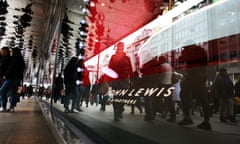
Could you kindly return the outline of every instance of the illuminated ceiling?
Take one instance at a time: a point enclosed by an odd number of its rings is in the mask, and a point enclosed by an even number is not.
[[[7,9],[7,13],[3,13],[0,15],[1,19],[1,23],[7,25],[2,25],[0,26],[5,28],[5,32],[2,32],[0,35],[1,42],[1,46],[9,45],[13,47],[17,46],[23,49],[25,49],[25,54],[30,53],[36,49],[39,54],[42,52],[43,40],[44,36],[46,36],[46,32],[43,30],[47,28],[45,24],[44,26],[47,16],[46,15],[48,11],[47,9],[51,7],[50,6],[48,2],[37,0],[33,1],[25,0],[9,0],[5,1],[2,1],[8,4]],[[26,61],[29,61],[28,57],[24,57]]]
[[[139,28],[155,18],[162,12],[162,8],[167,5],[161,0],[93,0],[92,3],[95,2],[96,5],[91,4],[90,6],[89,23],[90,21],[89,27],[88,48],[86,53],[88,58],[95,54],[101,51],[115,42],[121,39],[131,33],[135,31]]]
[[[135,31],[142,26],[146,24],[161,14],[163,9],[168,6],[168,2],[164,2],[163,0],[90,0],[92,1],[84,0],[69,0],[65,1],[63,9],[64,9],[63,20],[64,24],[62,28],[62,32],[60,36],[60,41],[58,54],[59,60],[58,65],[65,65],[68,60],[62,61],[61,57],[66,57],[67,60],[72,56],[79,52],[79,45],[85,45],[85,51],[84,55],[87,60],[115,43],[129,34]],[[87,35],[80,35],[81,31],[85,31]],[[83,24],[81,20],[86,20],[88,24]],[[70,29],[67,32],[66,29]]]
[[[128,35],[155,18],[161,14],[164,7],[168,6],[168,3],[161,0],[92,0],[89,2],[85,2],[86,6],[78,0],[68,0],[66,6],[65,11],[69,21],[68,25],[74,30],[70,31],[71,35],[64,38],[66,43],[66,39],[69,40],[67,44],[71,43],[71,47],[76,47],[75,43],[82,37],[79,34],[81,27],[80,23],[81,19],[84,19],[84,14],[83,9],[84,7],[88,8],[87,18],[85,18],[88,22],[87,32],[88,32],[85,44],[86,46],[86,50],[85,55],[87,59],[95,55],[101,51],[115,43],[117,41]],[[66,44],[62,43],[61,47],[64,48]]]
[[[8,3],[7,13],[0,15],[1,27],[4,27],[5,31],[4,33],[0,28],[0,34],[1,46],[11,44],[22,48],[24,52],[24,57],[26,62],[30,68],[41,63],[41,67],[46,74],[49,68],[48,63],[54,64],[54,58],[49,57],[54,55],[55,51],[51,51],[51,45],[54,38],[54,34],[58,17],[63,20],[65,15],[69,18],[67,23],[70,28],[67,35],[63,36],[63,33],[57,33],[61,37],[58,37],[59,43],[55,45],[59,47],[58,56],[61,59],[69,59],[71,56],[76,55],[77,47],[79,47],[79,40],[85,40],[84,45],[86,46],[85,55],[88,59],[136,30],[161,14],[164,7],[168,5],[168,0],[91,0],[89,3],[88,0],[33,0],[0,0]],[[81,22],[84,18],[88,21],[87,34],[84,39],[80,34],[80,31],[82,26]],[[89,12],[87,13],[83,12],[83,7],[88,8]],[[23,17],[24,14],[30,16],[30,19]],[[55,31],[62,31],[61,27]]]

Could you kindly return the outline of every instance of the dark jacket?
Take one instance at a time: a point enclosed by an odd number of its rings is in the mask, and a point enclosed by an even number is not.
[[[2,77],[6,75],[7,68],[9,64],[10,60],[10,56],[4,56],[0,58],[0,77]]]
[[[216,96],[220,97],[218,98],[228,99],[234,97],[234,87],[232,82],[228,76],[229,75],[218,75],[215,81],[215,85],[214,83],[216,90]]]
[[[115,71],[118,75],[118,80],[121,79],[125,79],[130,78],[133,74],[132,68],[131,65],[130,58],[124,53],[118,53],[114,55],[113,55],[110,60],[109,67],[110,68]]]
[[[185,73],[185,77],[182,83],[182,86],[188,89],[194,89],[205,88],[207,77],[207,70],[208,60],[206,51],[201,47],[197,45],[189,45],[191,46],[186,46],[181,53],[181,55],[179,58],[179,62],[183,62],[185,63],[185,67],[184,71]]]
[[[7,67],[5,77],[6,75],[6,79],[18,79],[22,80],[23,78],[23,76],[25,68],[25,64],[24,60],[22,56],[11,56],[10,59],[9,63]]]
[[[65,68],[64,71],[64,77],[65,91],[66,95],[71,92],[74,87],[76,86],[77,74],[77,65],[78,59],[75,57],[73,57],[68,63]]]
[[[67,85],[75,85],[77,77],[77,58],[73,57],[75,58],[72,58],[66,66],[64,70],[64,84]]]
[[[126,54],[122,52],[123,53],[118,53],[112,56],[110,60],[109,67],[111,69],[117,73],[119,77],[109,83],[110,85],[113,89],[117,88],[129,88],[130,84],[130,80],[129,80],[133,75],[133,73],[131,65],[130,59]]]

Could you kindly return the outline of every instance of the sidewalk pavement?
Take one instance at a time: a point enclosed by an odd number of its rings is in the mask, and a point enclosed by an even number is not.
[[[44,117],[39,106],[34,97],[32,97],[28,99],[21,100],[21,102],[17,104],[17,107],[15,108],[15,112],[0,112],[0,144],[56,144],[58,143],[50,128],[48,123]]]
[[[237,119],[238,123],[220,123],[217,113],[213,115],[210,120],[213,130],[211,131],[202,130],[197,128],[197,125],[201,122],[202,118],[198,115],[192,117],[195,124],[188,126],[180,126],[176,123],[169,123],[158,114],[156,118],[153,122],[148,122],[144,121],[144,114],[140,114],[137,110],[135,115],[130,114],[130,107],[125,105],[125,110],[123,115],[123,119],[119,122],[115,122],[113,119],[113,110],[111,105],[108,105],[105,112],[100,111],[100,106],[95,106],[95,105],[87,107],[83,106],[83,112],[71,113],[65,113],[65,115],[70,117],[83,124],[109,141],[109,143],[118,144],[130,144],[137,143],[135,144],[144,143],[148,143],[173,144],[177,143],[192,144],[192,143],[197,144],[209,143],[226,144],[226,143],[233,144],[240,142],[240,125],[238,124],[240,121],[240,115],[237,115]],[[63,106],[57,102],[54,107],[63,112]],[[177,122],[183,118],[182,114],[177,115]]]

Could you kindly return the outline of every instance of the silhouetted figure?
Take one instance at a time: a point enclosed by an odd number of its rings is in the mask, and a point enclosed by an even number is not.
[[[21,92],[22,99],[24,99],[27,93],[27,85],[25,83],[22,88],[22,94]]]
[[[181,95],[183,107],[184,118],[180,123],[179,121],[179,125],[184,125],[193,124],[190,114],[191,105],[193,97],[202,104],[204,115],[204,120],[199,126],[198,124],[198,128],[207,130],[211,130],[211,126],[209,122],[209,105],[207,91],[206,85],[207,75],[207,55],[204,49],[199,46],[195,45],[185,46],[184,48],[179,59],[179,61],[184,62],[185,64],[185,77],[183,81],[182,82],[182,88]]]
[[[64,70],[64,77],[65,91],[64,104],[65,112],[70,112],[69,107],[70,99],[72,99],[72,103],[71,110],[72,112],[76,106],[76,102],[75,98],[77,97],[78,93],[78,89],[76,85],[77,75],[77,65],[78,61],[77,57],[72,57],[66,66]]]
[[[220,116],[220,120],[221,122],[225,122],[229,119],[232,122],[236,122],[236,120],[233,113],[233,103],[232,99],[234,96],[234,87],[233,83],[227,74],[227,70],[225,68],[221,68],[217,77],[216,78],[215,82],[216,92],[218,97],[220,101],[220,110],[219,108]]]
[[[159,65],[158,57],[155,57],[153,58],[142,66],[140,70],[142,74],[141,82],[141,86],[144,88],[157,88],[159,85],[159,79],[156,77],[158,77]],[[158,110],[162,109],[161,106],[163,106],[162,104],[160,105],[156,105],[156,102],[153,101],[156,100],[156,97],[153,95],[149,96],[144,96],[144,105],[145,113],[144,120],[146,121],[150,121],[155,119],[156,113]]]
[[[10,51],[8,47],[3,47],[2,49],[1,47],[0,55],[1,53],[0,62],[0,84],[1,84],[3,80],[3,76],[5,76],[7,68],[9,64],[10,56]]]
[[[110,83],[110,85],[112,88],[114,90],[128,88],[130,87],[130,80],[129,78],[133,76],[132,68],[130,60],[130,58],[125,54],[124,49],[124,44],[123,42],[119,42],[118,44],[117,42],[117,48],[116,52],[111,58],[108,66],[111,69],[116,73],[117,73],[118,77]],[[124,110],[124,103],[118,102],[113,101],[114,117],[115,121],[119,121],[122,117],[122,114]],[[121,99],[123,98],[115,95],[114,95],[113,99]]]
[[[38,92],[38,96],[41,100],[44,95],[45,90],[44,86],[40,86]]]
[[[91,91],[90,92],[92,96],[91,105],[93,105],[95,103],[97,107],[99,103],[99,97],[98,90],[99,88],[98,83],[98,79],[92,86]]]
[[[61,91],[64,87],[64,82],[62,76],[61,72],[60,74],[59,72],[58,77],[55,78],[55,84],[53,94],[54,103],[55,102],[59,99],[60,96],[61,98]]]
[[[132,104],[131,105],[131,114],[134,114],[135,112],[135,108],[136,106],[140,113],[144,112],[143,111],[143,107],[142,109],[143,101],[142,103],[143,96],[132,96],[132,99],[136,101],[136,103]],[[140,76],[138,75],[140,75],[138,71],[139,70],[135,71],[132,78],[131,79],[131,89],[134,89],[141,88],[141,81],[142,83],[141,79],[142,80]]]
[[[29,99],[33,94],[33,86],[30,84],[27,88],[27,95]]]
[[[8,94],[11,90],[10,105],[9,111],[13,112],[17,102],[16,100],[17,98],[17,93],[18,87],[23,79],[24,69],[25,71],[25,66],[24,59],[19,48],[15,48],[13,49],[12,50],[12,55],[10,56],[10,60],[6,70],[5,76],[4,74],[3,79],[5,79],[0,89],[0,96],[2,97],[3,111],[6,111],[7,102],[8,96]]]
[[[133,73],[133,77],[131,79],[131,89],[135,89],[142,88],[142,79],[141,74],[139,60],[139,58],[136,53],[135,58],[135,71]],[[144,97],[143,99],[143,94],[139,95],[141,96],[132,96],[132,99],[137,101],[135,102],[137,103],[131,104],[131,114],[134,114],[135,112],[135,108],[136,106],[140,113],[144,112],[143,111],[143,103],[144,105],[143,101]]]
[[[9,64],[10,56],[10,51],[8,47],[2,47],[0,53],[0,57],[1,55],[0,60],[0,86],[1,86],[4,80],[4,78],[2,78],[6,75],[6,71]],[[0,108],[2,108],[2,98],[0,95]]]

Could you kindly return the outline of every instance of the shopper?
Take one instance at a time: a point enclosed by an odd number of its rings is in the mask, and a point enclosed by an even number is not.
[[[81,107],[83,105],[83,101],[85,101],[86,107],[88,107],[90,98],[90,91],[91,85],[89,76],[89,72],[87,68],[85,66],[84,68],[81,80],[82,80],[81,89],[80,95],[81,97],[81,105],[80,103]]]
[[[77,76],[77,67],[78,61],[77,57],[72,57],[66,66],[64,70],[64,75],[65,93],[66,93],[64,99],[64,108],[65,108],[64,112],[69,112],[73,112],[76,107],[76,98],[78,94],[78,89],[76,84]],[[69,109],[69,105],[71,98],[72,100],[72,102],[71,111]]]
[[[118,77],[113,80],[110,84],[113,90],[128,88],[130,88],[130,78],[132,77],[133,73],[130,59],[126,54],[124,51],[124,44],[123,42],[119,42],[118,44],[117,42],[116,53],[111,57],[108,67],[116,73]],[[115,121],[119,121],[122,117],[122,114],[124,110],[124,103],[120,102],[117,102],[113,100],[114,118]],[[114,95],[113,99],[121,99],[119,96],[115,95]]]
[[[109,89],[108,78],[108,76],[104,74],[99,78],[98,82],[97,86],[98,84],[98,90],[99,98],[101,106],[100,110],[103,111],[107,110],[106,109],[106,105],[109,98],[108,93]]]
[[[10,51],[8,47],[2,47],[0,53],[0,57],[1,55],[0,60],[0,87],[4,81],[4,78],[2,78],[6,75],[6,71],[9,64],[10,56]],[[2,111],[2,98],[0,95],[0,107]]]
[[[141,85],[144,88],[158,88],[159,86],[159,79],[156,77],[159,75],[157,75],[159,68],[159,64],[158,57],[153,57],[151,60],[143,64],[143,65],[140,70],[142,74],[142,78],[140,79]],[[147,121],[151,121],[155,119],[156,113],[156,112],[160,112],[161,113],[163,108],[163,104],[162,101],[158,101],[157,105],[156,102],[153,101],[158,99],[156,97],[155,95],[150,95],[152,96],[144,96],[144,105],[145,113],[144,120]]]
[[[59,98],[61,98],[61,90],[65,89],[64,88],[64,84],[62,76],[62,73],[59,73],[57,77],[55,79],[54,83],[53,98],[54,102],[56,103]]]
[[[223,122],[227,122],[227,120],[230,120],[232,122],[236,122],[236,120],[233,113],[233,102],[232,100],[234,96],[234,87],[233,83],[229,77],[225,68],[221,68],[217,77],[216,76],[215,84],[217,95],[220,101],[220,121]]]
[[[159,87],[165,87],[165,88],[173,86],[172,85],[172,77],[174,72],[174,68],[172,66],[168,61],[167,57],[163,55],[160,55],[158,59],[159,62],[157,70],[157,76],[156,78],[158,79]],[[155,105],[158,105],[163,104],[162,111],[161,109],[162,117],[162,118],[166,118],[168,112],[172,113],[173,112],[171,108],[172,102],[172,95],[171,95],[167,97],[162,96],[155,98],[157,99],[153,102],[160,101],[162,102],[160,104],[156,103]]]
[[[10,98],[10,106],[8,110],[8,111],[13,112],[14,112],[14,107],[16,106],[17,100],[16,102],[17,96],[17,91],[20,84],[23,79],[24,69],[25,71],[25,66],[24,59],[19,48],[13,48],[12,50],[12,54],[11,54],[8,66],[7,66],[5,75],[3,77],[4,81],[0,89],[0,95],[2,98],[2,104],[3,108],[2,112],[7,111],[7,107],[6,109],[8,98],[8,94],[11,93]]]
[[[183,79],[183,75],[179,73],[175,72],[174,72],[172,76],[172,84],[175,89],[173,91],[171,96],[169,96],[170,100],[169,101],[169,109],[170,115],[169,119],[166,120],[169,122],[175,122],[176,120],[176,110],[175,106],[177,103],[180,108],[181,99],[180,96],[181,88],[180,83],[181,85],[181,80]]]
[[[190,111],[193,97],[194,98],[200,102],[203,108],[204,115],[204,119],[202,123],[198,126],[198,128],[208,130],[212,130],[211,126],[209,122],[209,117],[210,115],[208,98],[206,85],[207,77],[207,54],[203,48],[199,46],[195,45],[191,45],[183,48],[183,50],[179,59],[179,61],[184,63],[185,65],[184,74],[185,76],[181,86],[182,89],[181,94],[182,98],[181,96],[183,106],[183,110],[184,116],[183,120],[179,122],[179,125],[186,125],[193,124],[193,122],[190,115]]]
[[[140,68],[139,58],[137,54],[137,52],[134,56],[135,60],[134,59],[135,63],[135,69],[133,73],[133,77],[131,79],[131,89],[137,89],[142,88],[142,80]],[[135,100],[135,103],[132,103],[131,106],[131,114],[135,114],[135,108],[136,106],[141,115],[142,112],[143,114],[143,104],[144,106],[143,98],[144,100],[143,94],[139,94],[139,96],[132,96],[132,99]]]

